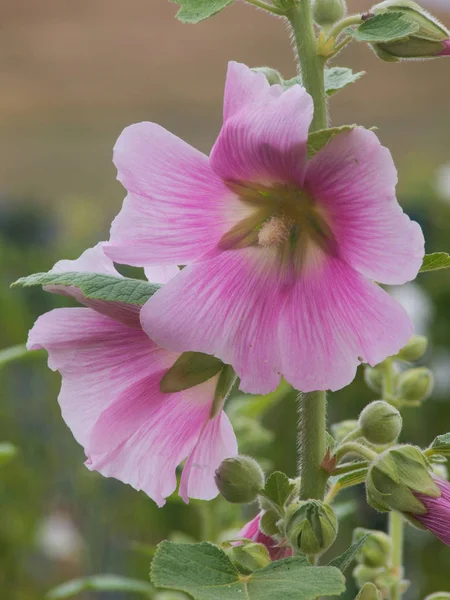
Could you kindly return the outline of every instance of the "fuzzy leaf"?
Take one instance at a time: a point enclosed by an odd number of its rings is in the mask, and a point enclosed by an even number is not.
[[[185,23],[195,24],[218,13],[235,0],[172,0],[181,6],[176,16],[179,20]]]
[[[224,365],[220,359],[209,355],[198,352],[185,352],[178,358],[174,364],[165,374],[162,378],[160,384],[161,391],[164,393],[174,393],[191,388],[204,382],[212,378],[222,369]]]
[[[351,35],[358,41],[372,43],[384,43],[402,39],[419,30],[419,24],[406,20],[401,12],[384,12],[376,15],[367,20],[356,29],[347,28],[346,32]]]
[[[86,298],[111,302],[118,302],[136,305],[143,305],[161,286],[142,280],[118,277],[87,272],[49,273],[37,273],[20,279],[13,283],[11,287],[21,286],[20,287],[42,286],[53,285],[76,287],[81,291]]]
[[[330,96],[361,78],[365,73],[364,71],[353,73],[352,69],[341,67],[334,67],[325,69],[325,92]]]
[[[117,591],[135,593],[142,595],[148,598],[152,598],[154,593],[154,588],[150,583],[136,579],[132,579],[115,575],[103,574],[105,575],[96,575],[78,579],[71,580],[60,585],[51,590],[46,596],[48,600],[60,600],[72,597],[86,591]]]
[[[444,456],[450,456],[450,433],[437,436],[426,453],[429,454],[438,454]]]
[[[326,129],[316,131],[309,135],[308,140],[308,158],[310,159],[320,150],[325,146],[336,136],[340,134],[351,130],[357,127],[357,125],[346,125],[342,126]]]
[[[344,578],[338,569],[331,567],[309,567],[301,557],[292,557],[275,562],[246,576],[240,574],[222,549],[208,542],[193,545],[177,544],[165,541],[160,544],[151,568],[151,578],[156,587],[172,589],[188,593],[196,600],[262,600],[272,600],[277,597],[286,600],[311,600],[319,596],[340,595],[345,589]]]
[[[425,255],[422,266],[420,270],[421,274],[422,272],[433,271],[443,269],[450,268],[450,254],[443,252],[438,252],[434,253]]]
[[[365,466],[361,468],[355,468],[356,469],[352,471],[343,475],[332,477],[333,484],[338,486],[340,490],[363,483],[366,479],[368,471],[368,466]],[[357,463],[355,463],[355,467],[356,467]],[[368,464],[366,463],[360,463],[363,464]]]
[[[370,536],[370,534],[367,534],[362,537],[356,542],[351,545],[344,553],[330,562],[329,565],[330,566],[338,568],[341,572],[345,572],[345,571],[350,565],[358,552]]]
[[[275,503],[278,507],[282,508],[294,490],[296,484],[288,478],[284,473],[277,471],[269,475],[264,488],[264,492],[266,496]]]

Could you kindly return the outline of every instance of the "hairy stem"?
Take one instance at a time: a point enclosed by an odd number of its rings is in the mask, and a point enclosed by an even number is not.
[[[299,451],[299,473],[301,477],[300,499],[323,499],[325,492],[328,474],[320,467],[327,449],[326,434],[326,392],[318,392],[304,393],[299,395],[299,437],[298,441]]]
[[[404,521],[402,517],[398,512],[392,511],[389,515],[389,531],[392,542],[392,566],[395,578],[395,580],[391,588],[391,600],[401,600],[402,596],[401,584],[403,575],[403,556],[404,534]]]
[[[325,59],[317,54],[317,40],[312,17],[311,3],[310,0],[300,0],[286,15],[291,25],[299,62],[303,84],[305,88],[312,97],[314,104],[314,115],[310,130],[311,132],[317,130],[326,128],[328,123],[328,117],[324,78],[324,73]]]
[[[279,9],[274,6],[267,3],[261,0],[244,0],[248,3],[279,16],[283,16],[285,14],[283,10]]]
[[[364,16],[361,14],[357,14],[355,15],[351,15],[345,18],[339,22],[330,30],[328,34],[328,38],[332,37],[336,39],[345,29],[353,25],[361,25],[364,21]]]

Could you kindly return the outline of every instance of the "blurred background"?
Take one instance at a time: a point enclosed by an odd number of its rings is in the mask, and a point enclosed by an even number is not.
[[[44,311],[67,302],[37,290],[10,290],[8,284],[24,274],[48,270],[59,258],[75,258],[86,248],[107,237],[111,219],[118,211],[125,193],[115,179],[111,156],[115,140],[126,125],[143,120],[156,121],[207,153],[220,129],[222,95],[227,62],[230,58],[254,66],[266,65],[279,69],[287,79],[296,73],[284,23],[239,2],[216,17],[193,27],[175,21],[176,5],[164,0],[1,0],[0,5],[0,304],[1,308],[0,349],[23,342],[36,317]],[[18,456],[0,471],[0,599],[5,600],[39,600],[49,588],[67,579],[91,573],[118,573],[146,580],[152,547],[174,529],[179,537],[198,535],[200,525],[209,522],[201,502],[186,506],[175,499],[159,511],[147,497],[118,482],[88,471],[83,465],[84,455],[62,420],[56,400],[60,383],[59,375],[48,371],[43,353],[0,367],[0,441],[10,441],[20,448]],[[450,250],[450,60],[393,64],[381,63],[364,45],[351,46],[334,63],[369,72],[364,78],[332,98],[331,111],[334,124],[355,123],[369,127],[376,125],[382,141],[391,148],[400,172],[398,195],[403,207],[424,227],[429,251]],[[433,396],[421,411],[406,411],[404,439],[423,445],[450,428],[450,272],[421,275],[416,282],[393,291],[405,305],[416,323],[416,331],[430,336],[431,347],[422,363],[435,369],[437,385]],[[265,444],[241,431],[241,447],[263,458],[267,466],[295,474],[295,396],[291,395],[265,414]],[[407,546],[408,575],[413,581],[407,600],[419,600],[436,589],[449,591],[450,551],[428,534],[408,528]],[[329,413],[331,421],[352,418],[375,395],[365,387],[360,373],[354,386],[331,396]],[[385,526],[385,519],[366,507],[360,489],[346,497],[355,499],[345,521],[340,550],[349,544],[352,526]],[[428,6],[450,26],[450,0],[424,0]],[[353,11],[368,9],[370,1],[352,0],[349,7]],[[132,595],[106,592],[102,598],[122,600]],[[218,502],[226,523],[237,525]],[[90,591],[84,599],[98,597]]]

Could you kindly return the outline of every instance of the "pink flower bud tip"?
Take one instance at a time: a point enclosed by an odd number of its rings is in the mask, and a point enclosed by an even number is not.
[[[445,545],[450,546],[450,482],[435,476],[434,479],[441,491],[441,497],[435,498],[420,494],[415,494],[425,506],[428,511],[423,515],[414,515],[414,518],[441,540]]]
[[[440,56],[450,56],[450,39],[448,39],[443,42],[444,44],[444,49],[440,54]]]

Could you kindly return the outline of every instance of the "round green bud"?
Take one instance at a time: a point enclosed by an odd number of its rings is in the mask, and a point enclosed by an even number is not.
[[[427,600],[450,600],[450,592],[436,592],[428,596],[424,599]]]
[[[387,566],[390,562],[392,551],[392,542],[390,536],[383,532],[375,530],[369,530],[362,528],[358,528],[354,530],[353,540],[356,542],[367,534],[370,534],[356,556],[358,562],[372,568],[377,568]]]
[[[358,423],[364,438],[371,444],[380,445],[390,444],[396,440],[400,433],[402,428],[402,418],[398,410],[387,402],[381,401],[375,401],[366,406],[360,415]]]
[[[298,551],[309,556],[319,556],[331,547],[337,537],[338,527],[338,522],[335,513],[329,505],[317,500],[310,500],[293,504],[287,508],[285,519],[285,528],[286,536],[294,550]]]
[[[378,588],[371,582],[366,582],[359,592],[355,600],[383,600],[382,594]]]
[[[449,31],[435,18],[418,4],[410,0],[385,0],[372,8],[371,12],[376,15],[388,12],[401,13],[403,19],[409,22],[415,29],[411,34],[399,40],[371,44],[376,54],[383,60],[390,62],[420,58],[433,58],[445,52],[450,35]]]
[[[414,404],[422,402],[430,396],[433,390],[434,380],[432,372],[428,368],[422,367],[407,370],[399,376],[398,385],[398,393],[400,398],[405,402]]]
[[[247,575],[270,564],[271,560],[268,550],[263,544],[252,542],[248,542],[241,545],[233,546],[226,551],[231,561],[241,574]]]
[[[251,70],[258,73],[262,73],[266,78],[269,84],[272,85],[278,84],[281,85],[283,84],[283,80],[280,73],[276,70],[272,68],[268,67],[259,67],[253,68]]]
[[[272,537],[277,537],[280,533],[278,523],[280,520],[280,515],[274,510],[268,510],[262,513],[259,525],[260,530],[266,535]]]
[[[332,425],[331,428],[332,435],[336,442],[339,443],[348,435],[354,431],[358,429],[358,420],[345,420],[338,423]]]
[[[383,373],[381,369],[371,367],[367,366],[364,370],[364,379],[367,386],[373,391],[378,394],[381,394],[383,389]]]
[[[344,17],[346,13],[346,4],[344,0],[315,0],[313,6],[313,18],[316,24],[323,27],[329,27]]]
[[[383,569],[369,567],[365,565],[357,565],[353,571],[353,576],[358,587],[363,588],[366,583],[374,583],[379,575],[383,572]]]
[[[418,514],[422,515],[426,513],[426,509],[424,505],[415,494],[424,495],[435,498],[440,497],[441,493],[430,472],[427,460],[419,448],[409,445],[400,445],[385,451],[376,459],[369,469],[366,482],[367,499],[369,504],[377,510],[384,512],[395,510],[413,516]]]
[[[413,362],[417,361],[422,358],[426,351],[428,346],[428,341],[425,336],[415,335],[411,339],[404,348],[402,348],[395,358],[399,359],[406,362]]]
[[[230,458],[224,460],[215,473],[215,482],[220,492],[225,499],[232,503],[250,503],[256,500],[259,494],[264,487],[265,483],[264,475],[259,465],[254,459],[244,456],[239,456]]]

